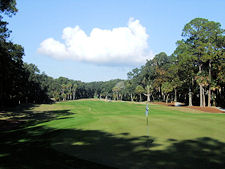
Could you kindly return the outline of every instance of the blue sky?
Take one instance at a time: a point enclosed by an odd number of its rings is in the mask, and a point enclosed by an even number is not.
[[[64,1],[60,0],[40,0],[36,1],[24,0],[17,0],[17,7],[19,11],[16,15],[8,19],[9,27],[12,31],[11,40],[16,43],[21,44],[25,50],[24,62],[33,63],[42,71],[55,78],[62,76],[77,80],[88,82],[93,81],[108,80],[117,78],[126,79],[127,77],[126,73],[134,68],[144,64],[145,60],[151,58],[156,54],[163,51],[170,55],[176,47],[175,42],[181,39],[181,33],[185,24],[197,17],[201,17],[220,22],[223,29],[225,24],[225,0],[174,0],[115,0],[68,0]]]

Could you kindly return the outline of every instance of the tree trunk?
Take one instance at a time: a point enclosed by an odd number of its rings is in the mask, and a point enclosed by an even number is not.
[[[130,94],[131,100],[133,103],[133,97],[132,93]]]
[[[4,81],[2,78],[1,80],[0,83],[1,81],[0,88],[0,108],[4,106],[3,92],[4,90]],[[3,70],[3,72],[4,72],[4,71]],[[4,75],[3,76],[4,78]],[[19,102],[19,104],[20,104],[20,103]]]
[[[208,74],[209,80],[209,84],[208,97],[208,107],[211,107],[211,59],[209,62],[209,76]]]
[[[206,89],[202,88],[202,95],[203,107],[205,107],[205,90]]]
[[[147,101],[150,102],[150,86],[148,84],[147,89],[147,96],[146,94],[147,98]]]
[[[177,102],[177,89],[175,87],[174,92],[174,102]]]
[[[159,101],[161,101],[162,94],[161,91],[161,84],[159,87]]]
[[[192,106],[192,94],[190,86],[189,89],[189,106]]]
[[[163,101],[167,100],[166,99],[166,97],[164,93],[163,94]]]
[[[142,102],[142,98],[140,93],[139,96],[140,94],[140,102]]]
[[[200,87],[200,107],[203,107],[203,88],[201,84]]]
[[[212,105],[215,106],[216,106],[215,99],[215,94],[216,93],[212,92],[212,96],[213,100],[212,103],[213,101]]]
[[[150,93],[148,93],[143,95],[147,96],[147,102],[150,102]]]
[[[147,97],[147,101],[150,102],[151,101],[150,98],[150,94],[148,94]]]
[[[147,102],[150,102],[150,94],[148,93],[143,95],[147,96]]]
[[[167,94],[166,97],[166,105],[168,102],[169,94]]]
[[[199,84],[200,88],[200,107],[203,107],[203,88],[201,84]],[[202,69],[202,64],[200,64],[199,67],[199,73],[201,73],[202,72],[201,67]]]
[[[209,85],[208,96],[208,107],[211,107],[211,90]]]

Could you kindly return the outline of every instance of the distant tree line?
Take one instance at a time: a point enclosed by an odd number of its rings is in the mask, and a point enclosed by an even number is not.
[[[225,35],[224,37],[225,30],[221,28],[221,24],[217,22],[212,21],[202,18],[197,18],[192,20],[184,26],[182,33],[183,40],[177,41],[177,47],[171,56],[169,56],[164,52],[157,54],[153,59],[149,60],[140,68],[136,68],[127,74],[128,76],[128,80],[122,81],[116,84],[113,88],[113,98],[117,100],[122,100],[141,101],[145,100],[150,101],[166,101],[164,102],[172,101],[176,102],[179,101],[185,103],[190,106],[195,105],[199,105],[202,107],[214,105],[215,106],[225,106]],[[106,95],[103,87],[102,89],[102,96]]]
[[[225,30],[221,28],[220,23],[201,18],[196,18],[185,25],[182,34],[183,39],[178,41],[177,42],[177,47],[172,55],[170,56],[163,52],[158,54],[152,59],[147,61],[145,65],[138,69],[137,68],[128,73],[128,81],[126,82],[127,86],[130,90],[130,94],[140,94],[139,100],[142,100],[142,95],[146,96],[148,101],[153,100],[166,101],[164,102],[173,101],[182,101],[190,106],[195,105],[199,105],[202,107],[214,105],[219,106],[225,106],[225,38],[224,36]]]
[[[22,46],[14,43],[9,40],[10,32],[7,28],[7,22],[3,21],[3,15],[13,16],[17,11],[15,0],[2,0],[0,3],[0,92],[0,108],[25,103],[49,103],[53,101],[62,101],[79,99],[84,98],[96,98],[108,100],[141,101],[165,101],[166,103],[170,101],[175,101],[183,102],[190,106],[194,105],[207,106],[215,105],[218,106],[225,106],[225,44],[224,29],[222,29],[220,23],[201,18],[194,19],[185,25],[182,34],[183,39],[177,41],[177,47],[170,57],[164,52],[159,53],[152,59],[146,61],[145,65],[134,69],[127,74],[129,80],[123,80],[117,79],[104,82],[94,82],[86,83],[69,79],[64,77],[60,77],[55,79],[45,74],[40,72],[36,65],[23,62],[22,58],[24,54],[24,50]]]

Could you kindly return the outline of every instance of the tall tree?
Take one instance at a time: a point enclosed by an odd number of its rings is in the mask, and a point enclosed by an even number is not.
[[[147,84],[145,88],[146,92],[144,95],[147,96],[147,101],[149,102],[152,100],[150,98],[152,94],[153,90],[153,86],[151,84]]]
[[[224,32],[225,31],[221,29],[221,24],[202,18],[195,18],[185,25],[184,29],[183,30],[182,36],[186,38],[184,42],[191,46],[193,56],[194,56],[199,69],[199,74],[202,74],[203,72],[204,67],[207,67],[208,69],[209,84],[208,85],[209,90],[208,93],[208,106],[212,105],[211,104],[211,92],[210,85],[212,80],[211,73],[212,67],[212,63],[216,55],[217,38],[223,36]],[[205,94],[204,89],[201,82],[200,84],[199,82],[200,92],[200,106],[203,107],[205,106]],[[209,66],[204,66],[207,62]]]
[[[5,14],[9,16],[11,16],[17,12],[18,11],[16,7],[16,0],[1,0],[0,3],[0,11]]]
[[[160,101],[162,98],[162,89],[161,91],[162,83],[167,81],[166,76],[166,68],[168,61],[168,57],[166,53],[164,52],[162,52],[158,54],[153,58],[153,60],[155,67],[155,77],[153,83],[154,87],[158,88],[159,98]]]
[[[125,88],[127,92],[130,96],[130,101],[134,102],[133,101],[133,98],[135,87],[133,83],[132,84],[132,80],[127,80],[125,83]]]
[[[166,105],[168,102],[169,94],[173,91],[173,87],[171,83],[167,82],[164,82],[162,85],[162,92],[165,94],[166,98]]]
[[[77,84],[73,84],[72,88],[72,92],[73,100],[77,99],[76,98],[76,92],[78,85]]]
[[[176,85],[180,86],[181,85],[188,86],[187,91],[185,87],[183,91],[183,92],[187,92],[189,97],[188,102],[189,106],[192,106],[192,102],[194,82],[195,75],[198,70],[196,70],[195,62],[195,58],[192,53],[190,45],[186,44],[183,40],[181,41],[177,41],[177,47],[174,52],[173,54],[176,58],[177,59],[176,64],[174,64],[172,69],[175,69],[175,76],[171,78],[176,82],[175,87]]]
[[[139,101],[142,102],[142,95],[145,91],[143,87],[140,85],[138,85],[135,89],[135,93],[139,95]]]

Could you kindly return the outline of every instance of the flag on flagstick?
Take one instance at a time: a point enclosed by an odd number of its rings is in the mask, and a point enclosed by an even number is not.
[[[148,104],[146,104],[146,117],[148,117],[148,113],[149,107],[148,109]]]
[[[147,122],[147,126],[148,124],[148,117],[149,111],[148,104],[146,104],[146,113],[145,111]]]

